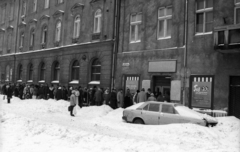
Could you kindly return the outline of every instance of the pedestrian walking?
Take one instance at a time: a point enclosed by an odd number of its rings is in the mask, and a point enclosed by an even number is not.
[[[130,89],[127,89],[126,96],[125,94],[124,101],[124,108],[126,108],[133,105],[132,96],[130,92]]]
[[[112,109],[116,109],[117,107],[117,96],[115,88],[113,88],[110,96],[110,105]]]
[[[75,116],[73,114],[73,110],[76,105],[76,100],[75,91],[73,90],[71,95],[70,98],[70,104],[69,109],[71,117],[72,116]]]
[[[149,99],[148,97],[148,101],[157,101],[156,98],[155,98],[153,93],[151,93]]]
[[[138,93],[137,100],[138,103],[147,101],[147,97],[145,91],[144,87],[143,89],[142,87],[141,92]]]
[[[13,91],[11,87],[10,88],[10,84],[8,84],[6,85],[5,94],[7,99],[7,103],[10,104],[12,96]]]

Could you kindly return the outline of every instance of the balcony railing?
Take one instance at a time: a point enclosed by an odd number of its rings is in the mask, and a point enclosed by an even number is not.
[[[229,26],[224,26],[215,28],[214,31],[214,49],[220,52],[225,53],[240,53],[240,26],[238,25],[227,25]]]

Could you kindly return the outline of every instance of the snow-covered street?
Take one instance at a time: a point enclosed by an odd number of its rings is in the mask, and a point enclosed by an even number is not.
[[[240,152],[240,120],[234,117],[224,117],[218,118],[219,122],[217,126],[208,128],[192,124],[152,125],[138,125],[126,123],[122,120],[123,109],[119,109],[113,110],[109,107],[104,105],[99,107],[94,106],[79,108],[76,117],[71,117],[67,109],[69,105],[68,101],[42,100],[21,100],[17,98],[13,98],[10,105],[0,94],[1,110],[1,128],[0,130],[1,152],[58,152],[75,151],[84,152],[119,151],[152,152],[156,151],[167,152],[184,152],[188,151],[195,152]]]

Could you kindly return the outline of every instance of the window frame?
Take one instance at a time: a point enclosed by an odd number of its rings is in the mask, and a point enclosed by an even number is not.
[[[22,76],[23,68],[22,64],[19,64],[18,69],[17,78],[18,80],[22,80]]]
[[[53,81],[59,81],[60,79],[60,63],[57,61],[55,61],[53,69]],[[57,65],[58,65],[58,66],[57,67]]]
[[[22,3],[21,17],[25,17],[26,16],[27,8],[27,4],[26,0],[24,0]]]
[[[7,65],[5,68],[5,81],[8,82],[10,81],[10,68],[11,70],[10,65]]]
[[[15,20],[14,19],[14,3],[12,3],[14,2],[10,3],[10,9],[9,12],[10,10],[9,15],[9,21]]]
[[[33,65],[34,64],[30,63],[28,69],[28,81],[31,80],[33,80],[33,72],[34,70]]]
[[[39,73],[40,71],[39,76],[39,81],[40,81],[44,80],[45,82],[46,74],[45,76],[46,68],[45,64],[43,61],[40,65]],[[43,76],[43,80],[42,78]]]
[[[41,40],[41,44],[46,44],[47,42],[48,26],[47,25],[43,25],[42,28]]]
[[[65,1],[63,0],[57,0],[57,4],[56,2],[57,6],[59,4],[61,4]]]
[[[160,112],[166,114],[174,114],[172,115],[178,114],[173,105],[163,104],[161,106]],[[172,107],[173,111],[173,113],[171,113],[163,112],[163,106],[167,106]]]
[[[173,11],[173,7],[171,6],[168,6],[164,7],[160,7],[158,10],[158,19],[157,34],[157,39],[160,40],[165,39],[169,39],[172,37],[172,33],[171,31],[171,35],[170,36],[166,36],[167,31],[168,27],[167,25],[167,21],[171,19],[172,21]],[[160,27],[159,22],[162,21],[164,22],[163,31],[164,32],[164,36],[162,37],[159,36],[159,25]],[[164,9],[164,16],[160,17],[159,15],[159,11],[162,9]],[[167,15],[167,10],[168,8],[172,8],[172,13],[171,15]],[[171,29],[172,31],[172,26],[171,25]]]
[[[79,80],[79,76],[80,64],[78,60],[74,60],[72,65],[71,68],[71,81],[78,80]],[[79,65],[74,65],[77,63]]]
[[[74,23],[73,34],[73,38],[75,39],[80,37],[80,32],[81,24],[81,20],[80,15],[76,15],[74,19]]]
[[[130,16],[130,28],[129,37],[130,43],[137,43],[141,42],[141,38],[139,32],[140,32],[140,28],[142,24],[142,19],[143,15],[142,17],[142,12],[137,12],[139,13],[132,13]],[[132,22],[132,19],[133,15],[141,15],[141,21],[138,21]],[[134,34],[135,32],[134,37],[135,37],[133,41],[132,41],[131,37],[132,37],[131,33],[132,35],[131,30],[132,32],[132,26],[135,26],[135,29]],[[137,36],[139,39],[136,39]],[[137,28],[137,33],[136,31]]]
[[[30,45],[28,46],[33,47],[35,43],[35,29],[33,27],[30,31]]]
[[[154,103],[149,103],[148,106],[149,104],[148,109],[148,111],[151,112],[156,112],[160,113],[160,104]],[[154,111],[150,110],[151,105],[158,105],[158,111]]]
[[[103,16],[102,11],[101,9],[97,9],[94,14],[94,20],[93,33],[101,33],[102,23],[102,14]],[[100,14],[96,14],[99,13],[100,12]],[[98,26],[97,27],[97,28],[94,27]],[[96,22],[97,20],[97,24]]]
[[[38,0],[33,0],[33,6],[32,10],[33,14],[35,12],[37,12],[37,8]]]
[[[53,41],[57,42],[60,42],[61,40],[62,27],[62,23],[61,20],[59,20],[56,22],[55,31],[55,40]],[[58,27],[58,25],[59,25],[59,26]],[[58,31],[58,29],[59,29],[59,30]]]
[[[8,33],[7,42],[7,50],[11,50],[11,45],[12,37],[12,33],[10,33],[12,32]]]
[[[44,9],[48,9],[49,7],[49,0],[45,0],[44,3]]]
[[[212,34],[213,32],[214,31],[206,32],[206,13],[211,12],[212,12],[213,17],[214,17],[213,6],[208,8],[206,8],[206,1],[208,0],[203,0],[204,4],[203,9],[199,9],[198,11],[197,6],[198,6],[197,4],[197,0],[194,2],[196,2],[195,7],[195,35],[201,35]],[[197,14],[201,14],[199,13],[203,13],[203,32],[197,32]],[[212,21],[212,25],[214,20],[214,18]]]
[[[235,4],[234,13],[234,24],[235,24],[240,24],[240,20],[239,23],[237,23],[237,10],[239,9],[240,11],[240,2],[237,2],[237,0],[235,0]],[[240,17],[239,16],[239,18],[240,18]]]
[[[19,43],[19,48],[23,48],[24,44],[24,36],[25,38],[24,32],[21,32],[20,37],[20,43],[19,41],[20,45]]]
[[[99,81],[100,83],[101,79],[101,69],[102,71],[101,67],[103,65],[101,65],[101,60],[100,62],[99,58],[97,58],[93,60],[91,66],[91,81]],[[97,72],[93,73],[93,69],[97,67],[100,68],[100,73],[95,73]],[[94,77],[94,75],[99,75],[100,79],[99,77],[99,80],[95,79],[97,80],[93,79]],[[94,65],[95,61],[96,63],[98,61],[100,64],[98,64]]]
[[[7,9],[6,4],[5,4],[3,5],[2,6],[1,19],[1,23],[0,24],[4,24],[5,23],[6,15],[6,7]]]
[[[3,52],[4,38],[4,32],[0,32],[0,52]]]

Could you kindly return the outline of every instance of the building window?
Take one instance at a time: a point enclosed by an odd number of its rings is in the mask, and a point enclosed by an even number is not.
[[[44,6],[45,10],[47,8],[49,8],[49,0],[45,0]]]
[[[164,8],[160,8],[158,11],[158,39],[167,38],[171,38],[172,28],[172,7],[168,7]]]
[[[235,5],[235,24],[240,24],[240,0],[236,0]]]
[[[60,77],[60,67],[59,62],[57,62],[54,64],[53,75],[53,80],[56,81],[56,80],[59,81]]]
[[[57,0],[57,4],[59,4],[63,3],[63,0]]]
[[[13,20],[14,16],[14,3],[11,3],[10,6],[10,11],[9,16],[10,14],[9,19],[10,21]]]
[[[10,81],[10,66],[8,65],[7,64],[6,68],[5,72],[6,70],[6,76],[5,74],[6,78],[5,81]]]
[[[11,49],[11,47],[12,43],[11,45],[12,39],[12,33],[10,33],[8,34],[7,43],[7,50],[10,51]]]
[[[18,80],[22,80],[22,71],[23,73],[22,65],[20,63],[18,70],[18,77],[17,75]]]
[[[101,64],[99,59],[95,59],[92,64],[91,71],[91,80],[94,81],[100,81],[101,71]]]
[[[20,43],[19,47],[22,48],[24,43],[24,33],[22,32],[20,36]]]
[[[75,17],[74,23],[74,27],[73,38],[78,38],[80,33],[80,16],[79,15]]]
[[[26,1],[23,1],[22,6],[22,12],[21,13],[22,17],[26,16],[26,12],[27,6]]]
[[[95,12],[94,17],[94,33],[100,33],[101,31],[101,23],[102,13],[100,9],[99,9]]]
[[[43,62],[40,67],[40,81],[45,80],[45,70],[46,72],[45,64]]]
[[[30,33],[30,47],[33,47],[34,46],[35,36],[35,30],[33,28]]]
[[[37,0],[33,0],[33,12],[36,12],[37,10]]]
[[[46,44],[47,40],[47,26],[44,26],[42,30],[42,42],[40,43],[45,44]]]
[[[197,0],[196,3],[196,32],[197,34],[202,33],[210,33],[212,32],[213,24],[213,0]]]
[[[79,80],[79,72],[80,66],[78,61],[74,61],[73,65],[72,66],[72,76],[71,74],[72,80]]]
[[[60,41],[61,31],[61,21],[58,21],[56,25],[55,38],[55,42],[59,42]]]
[[[6,9],[6,5],[4,5],[2,6],[2,10],[1,14],[2,12],[1,17],[1,22],[2,24],[5,23]]]
[[[4,51],[3,50],[4,38],[4,33],[0,33],[0,52]]]
[[[33,65],[31,63],[29,66],[28,76],[28,80],[33,80]]]
[[[142,41],[140,39],[140,31],[141,31],[140,29],[142,21],[142,14],[140,13],[136,14],[132,14],[131,16],[130,23],[130,42],[138,42]]]

